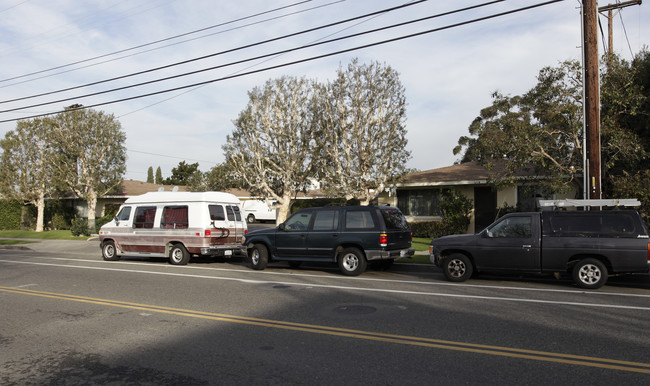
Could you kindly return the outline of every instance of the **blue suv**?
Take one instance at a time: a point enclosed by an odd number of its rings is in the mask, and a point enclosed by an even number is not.
[[[375,263],[384,269],[390,267],[396,258],[412,257],[415,248],[411,248],[412,235],[411,230],[404,216],[397,208],[372,206],[345,206],[343,207],[331,207],[309,208],[299,210],[283,223],[272,229],[264,229],[248,233],[244,240],[252,268],[258,270],[264,269],[270,261],[288,261],[291,267],[297,267],[303,262],[328,262],[337,263],[342,273],[349,276],[357,276],[364,272],[369,263]]]

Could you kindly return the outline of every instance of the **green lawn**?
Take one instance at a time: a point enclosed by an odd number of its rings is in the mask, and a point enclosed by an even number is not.
[[[72,240],[86,240],[89,238],[85,236],[73,236],[69,230],[58,230],[39,232],[30,231],[10,230],[0,230],[0,237],[4,238],[23,239],[49,239]]]

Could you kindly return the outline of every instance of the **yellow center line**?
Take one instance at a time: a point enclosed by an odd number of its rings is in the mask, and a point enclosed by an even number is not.
[[[19,294],[123,308],[189,317],[274,328],[320,334],[425,347],[525,359],[576,365],[650,374],[650,363],[633,362],[602,358],[504,347],[401,335],[380,333],[318,325],[297,323],[282,321],[191,310],[151,305],[96,298],[0,286],[0,292]]]

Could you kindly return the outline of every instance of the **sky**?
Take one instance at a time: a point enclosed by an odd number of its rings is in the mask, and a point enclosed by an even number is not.
[[[126,133],[127,165],[126,179],[146,181],[148,167],[160,167],[164,178],[182,161],[197,163],[203,172],[225,161],[222,147],[234,129],[233,122],[249,101],[247,92],[271,79],[287,76],[304,77],[322,82],[333,79],[338,68],[358,57],[360,63],[379,62],[396,70],[406,91],[409,169],[428,170],[451,165],[459,159],[452,151],[482,108],[491,105],[493,92],[518,96],[535,86],[540,69],[568,60],[581,60],[581,1],[568,0],[494,17],[489,17],[545,2],[541,0],[431,0],[422,2],[374,0],[240,0],[236,1],[198,0],[0,0],[0,122],[0,137],[16,127],[16,119],[60,111],[65,105],[83,104],[114,115]],[[628,60],[650,43],[650,4],[623,8],[613,19],[614,52]],[[308,45],[435,15],[439,16],[416,23],[304,48]],[[323,26],[409,3],[408,7],[317,30]],[[333,55],[333,53],[426,31],[432,31],[413,37]],[[152,83],[111,92],[103,92],[145,82]],[[602,32],[607,35],[607,19],[601,15]],[[185,76],[177,75],[214,67],[218,68]],[[175,66],[170,65],[206,56],[210,57]],[[458,12],[450,12],[482,4],[486,5]],[[262,44],[255,44],[288,35],[294,35]],[[599,2],[599,7],[619,1]],[[602,35],[598,52],[603,53]]]

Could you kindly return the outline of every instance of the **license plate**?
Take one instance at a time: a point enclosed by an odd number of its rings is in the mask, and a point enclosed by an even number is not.
[[[232,250],[225,250],[224,253],[225,256],[231,256],[233,254]]]

